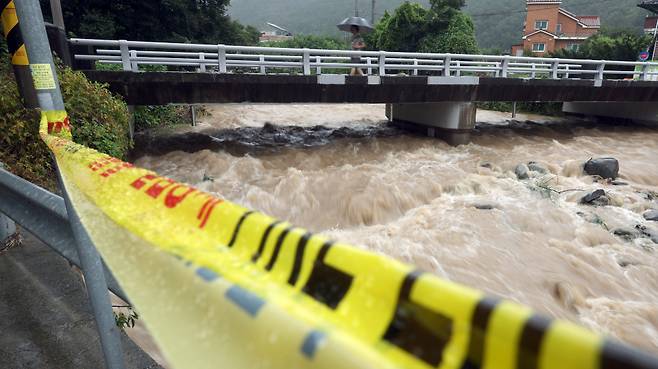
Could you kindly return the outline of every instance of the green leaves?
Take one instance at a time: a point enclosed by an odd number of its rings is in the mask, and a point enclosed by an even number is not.
[[[403,3],[392,15],[387,12],[377,25],[375,30],[367,39],[370,48],[393,51],[424,52],[477,53],[478,49],[473,23],[470,17],[457,10],[464,5],[464,0],[431,0],[431,9],[426,9],[421,4],[407,2]]]

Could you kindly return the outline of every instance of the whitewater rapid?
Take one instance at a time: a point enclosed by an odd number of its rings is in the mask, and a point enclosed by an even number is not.
[[[527,305],[544,314],[576,322],[658,354],[658,243],[658,223],[645,220],[642,215],[649,208],[658,208],[658,130],[634,126],[605,126],[534,116],[521,116],[516,119],[535,123],[508,122],[508,113],[479,112],[479,125],[471,144],[454,148],[440,141],[409,135],[387,128],[382,105],[224,105],[210,107],[198,127],[185,130],[206,133],[222,144],[211,150],[179,150],[160,155],[147,155],[136,160],[138,165],[303,227],[408,262],[437,275]],[[587,159],[608,156],[617,158],[621,164],[620,181],[627,185],[613,185],[583,174],[582,165]],[[611,197],[611,206],[594,207],[578,203],[581,197],[595,189],[604,189]],[[519,181],[513,171],[517,164],[535,161],[548,173],[533,172],[529,180]],[[315,143],[310,135],[320,133],[319,124],[330,132]],[[620,228],[637,235],[626,239],[612,233]],[[333,134],[346,126],[358,133]],[[638,226],[657,239],[638,233]],[[241,150],[222,149],[226,143]]]

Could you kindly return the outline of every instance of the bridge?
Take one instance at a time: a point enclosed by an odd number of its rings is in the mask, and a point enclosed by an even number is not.
[[[563,102],[565,112],[580,114],[593,114],[646,122],[658,122],[658,62],[639,62],[480,55],[305,49],[87,39],[70,39],[75,59],[90,79],[108,84],[112,91],[121,95],[132,105],[194,104],[213,103],[386,103],[388,118],[413,128],[419,128],[432,136],[441,136],[455,143],[465,142],[475,123],[475,102],[508,101]],[[92,70],[97,63],[117,66],[109,71]],[[351,68],[361,68],[365,76],[347,76]],[[159,65],[163,72],[146,72]]]

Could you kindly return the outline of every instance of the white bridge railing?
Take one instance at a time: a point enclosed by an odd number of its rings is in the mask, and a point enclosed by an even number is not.
[[[287,74],[296,73],[304,75],[346,73],[352,68],[361,68],[368,75],[394,75],[402,73],[418,75],[420,71],[430,75],[453,76],[488,76],[510,78],[593,79],[598,85],[604,79],[616,78],[658,81],[658,62],[639,62],[546,58],[511,56],[365,51],[306,49],[154,42],[88,39],[70,39],[72,45],[91,46],[89,54],[76,54],[74,59],[121,65],[124,71],[138,72],[141,65],[158,65],[194,68],[200,72],[229,73]]]

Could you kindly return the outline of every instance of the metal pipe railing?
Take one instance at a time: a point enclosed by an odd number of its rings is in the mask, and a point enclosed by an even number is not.
[[[75,55],[75,59],[96,61],[111,64],[122,64],[125,71],[138,72],[140,65],[157,65],[199,67],[202,72],[228,73],[237,68],[257,69],[262,75],[273,69],[289,69],[298,70],[309,76],[314,68],[316,74],[322,74],[323,69],[348,70],[352,68],[365,68],[370,75],[375,71],[380,75],[386,75],[386,70],[401,71],[410,71],[416,76],[421,70],[428,73],[435,72],[444,76],[460,76],[464,73],[492,75],[498,77],[521,76],[525,78],[553,78],[575,79],[583,75],[590,75],[598,84],[608,76],[632,75],[641,80],[652,80],[654,75],[658,75],[658,62],[643,62],[567,59],[536,57],[404,52],[333,50],[282,48],[251,46],[197,44],[113,40],[81,39],[75,38],[69,41],[75,45],[93,46],[98,49],[91,55]],[[640,67],[642,71],[628,70]],[[358,58],[360,62],[353,62],[353,58]]]

